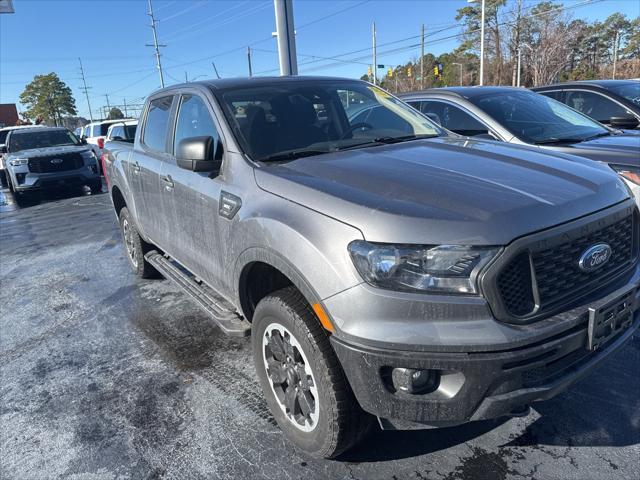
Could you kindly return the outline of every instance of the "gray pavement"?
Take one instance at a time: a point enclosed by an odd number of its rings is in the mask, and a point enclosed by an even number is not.
[[[107,195],[55,196],[19,209],[7,191],[0,193],[0,477],[4,479],[66,478],[75,480],[228,478],[233,479],[444,479],[448,480],[553,479],[640,479],[640,335],[636,337],[595,372],[557,398],[536,405],[527,417],[435,430],[408,432],[374,432],[364,444],[335,461],[314,460],[294,448],[282,435],[268,411],[255,378],[248,340],[226,338],[203,313],[172,285],[163,280],[138,281],[130,271]]]

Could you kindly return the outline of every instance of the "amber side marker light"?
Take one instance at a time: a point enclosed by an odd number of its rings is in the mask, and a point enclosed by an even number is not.
[[[640,168],[627,166],[617,165],[613,165],[612,168],[619,174],[623,177],[632,182],[636,184],[640,185]]]
[[[319,303],[316,303],[311,306],[320,321],[321,325],[329,332],[334,333],[335,329],[332,323],[327,314],[323,308]]]

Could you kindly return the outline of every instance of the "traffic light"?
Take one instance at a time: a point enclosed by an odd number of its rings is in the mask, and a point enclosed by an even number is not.
[[[412,76],[413,71],[411,66],[408,66],[407,72],[407,76],[409,77],[413,77]]]
[[[390,66],[387,73],[388,77],[392,78],[393,76],[393,70]]]
[[[373,74],[372,68],[370,65],[368,68],[368,75],[370,78]]]
[[[435,66],[434,67],[434,73],[435,77],[439,79],[442,77],[443,71],[443,67],[441,63],[439,63]]]

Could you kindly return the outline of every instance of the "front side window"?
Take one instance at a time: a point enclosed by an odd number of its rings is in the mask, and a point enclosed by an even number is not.
[[[519,91],[504,91],[506,92],[484,94],[470,97],[469,100],[518,138],[528,143],[539,144],[569,142],[578,142],[591,138],[608,134],[608,130],[598,123],[586,116],[569,108],[564,104],[542,95],[531,92]]]
[[[566,104],[575,109],[602,123],[609,123],[611,117],[616,116],[625,116],[631,113],[626,109],[612,100],[607,98],[602,95],[593,92],[585,91],[568,91],[566,94]]]
[[[469,114],[465,112],[460,108],[445,102],[433,101],[422,101],[420,108],[421,112],[437,121],[442,126],[460,135],[471,136],[482,134],[488,132],[488,128]]]
[[[55,130],[35,129],[31,131],[14,131],[9,138],[8,152],[15,152],[23,150],[60,146],[80,145],[80,142],[74,134],[67,130]]]
[[[124,130],[124,126],[114,126],[111,131],[111,138],[125,138]]]
[[[147,115],[144,130],[143,142],[147,147],[160,152],[166,152],[166,142],[172,103],[173,101],[173,96],[166,96],[151,101]]]
[[[243,150],[252,158],[259,161],[281,160],[288,155],[291,159],[302,152],[306,156],[326,153],[347,148],[356,148],[394,141],[408,141],[408,137],[438,136],[443,133],[433,122],[384,91],[363,82],[330,81],[292,82],[275,85],[241,88],[231,88],[216,93],[221,96],[223,110]]]
[[[218,135],[215,125],[207,107],[204,102],[200,97],[193,95],[183,95],[177,117],[175,136],[174,139],[174,153],[181,140],[194,137],[209,136],[216,140]]]

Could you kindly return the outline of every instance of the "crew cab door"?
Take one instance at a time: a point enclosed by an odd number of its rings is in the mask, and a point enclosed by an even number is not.
[[[217,172],[195,172],[178,167],[175,158],[175,151],[181,140],[188,138],[210,136],[216,145],[220,140],[218,125],[208,100],[196,92],[191,93],[187,91],[177,98],[177,111],[172,146],[174,154],[163,162],[160,181],[161,185],[163,210],[171,220],[170,234],[167,239],[166,252],[213,288],[220,287],[224,247],[220,237],[218,205],[224,182]]]
[[[174,95],[165,95],[151,100],[146,111],[139,143],[139,148],[134,148],[128,167],[137,222],[139,227],[146,236],[161,248],[165,248],[171,221],[162,209],[160,177],[161,168],[164,162],[170,158],[171,119],[174,99]]]

